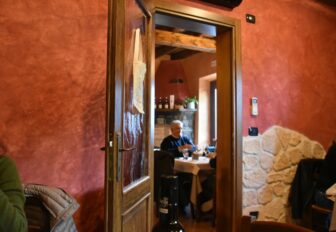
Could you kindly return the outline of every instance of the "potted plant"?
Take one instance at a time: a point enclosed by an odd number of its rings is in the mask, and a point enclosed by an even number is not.
[[[185,98],[184,102],[188,109],[194,109],[196,108],[196,104],[198,104],[198,102],[196,96],[192,97],[189,97]]]

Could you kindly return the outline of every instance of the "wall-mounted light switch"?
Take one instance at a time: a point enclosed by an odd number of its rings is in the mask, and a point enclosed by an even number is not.
[[[258,98],[256,97],[252,97],[251,100],[251,115],[253,116],[257,116],[258,114]]]

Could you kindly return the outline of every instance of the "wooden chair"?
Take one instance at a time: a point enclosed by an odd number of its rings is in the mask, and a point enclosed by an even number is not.
[[[286,223],[275,222],[269,221],[251,221],[251,217],[249,216],[243,216],[242,219],[242,232],[314,232],[311,230],[297,225]]]
[[[160,181],[160,177],[163,175],[173,175],[174,173],[174,158],[170,153],[163,151],[154,151],[154,200],[156,203],[156,214],[158,217],[158,198]]]
[[[317,232],[327,232],[329,227],[332,210],[321,207],[314,204],[311,207],[312,225],[312,229]]]

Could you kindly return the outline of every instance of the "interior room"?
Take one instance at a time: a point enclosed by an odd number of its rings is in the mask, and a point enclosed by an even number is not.
[[[210,85],[216,90],[216,58],[215,54],[216,50],[215,43],[216,30],[215,26],[162,14],[155,14],[156,24],[156,38],[155,42],[156,46],[155,73],[155,125],[154,146],[159,147],[163,138],[170,134],[170,124],[171,120],[178,119],[184,122],[184,133],[191,138],[195,144],[204,145],[214,145],[215,139],[214,131],[211,133],[211,122],[216,120],[210,120],[211,116],[216,116],[215,106],[212,102],[212,98],[215,90],[211,91]],[[188,99],[196,99],[194,106],[188,106]],[[175,115],[176,111],[180,111],[185,111],[179,115]]]
[[[15,161],[22,183],[43,185],[61,188],[80,205],[72,214],[77,231],[103,231],[110,226],[122,226],[132,222],[132,217],[121,216],[129,211],[122,211],[116,219],[107,213],[107,208],[119,207],[119,198],[109,197],[108,191],[114,194],[136,194],[127,188],[119,192],[119,185],[108,179],[117,176],[106,171],[113,165],[119,163],[113,152],[119,153],[113,146],[120,138],[116,135],[112,141],[107,138],[112,127],[107,119],[107,111],[114,112],[110,107],[110,99],[107,93],[112,84],[108,82],[112,61],[117,63],[128,59],[125,54],[110,52],[120,48],[110,44],[124,39],[123,34],[113,35],[111,25],[121,31],[126,21],[110,24],[116,15],[109,14],[116,5],[134,1],[92,1],[59,0],[55,1],[16,1],[2,0],[0,6],[0,77],[0,155],[6,154]],[[241,85],[241,105],[232,116],[241,115],[239,122],[241,133],[237,143],[239,158],[225,154],[241,164],[241,171],[233,177],[240,180],[240,192],[231,206],[241,206],[236,211],[241,217],[258,214],[257,220],[278,223],[298,223],[292,218],[288,198],[300,161],[307,158],[324,159],[336,135],[335,103],[336,95],[336,62],[334,58],[336,51],[336,5],[334,0],[244,0],[237,6],[232,8],[201,0],[145,0],[154,8],[159,5],[168,8],[178,5],[177,12],[182,8],[205,20],[214,15],[236,22],[239,34],[233,34],[230,38],[239,39],[237,49],[239,55],[234,61],[240,68],[236,70],[239,81],[234,85]],[[155,113],[154,106],[158,109],[159,98],[165,104],[165,98],[174,95],[174,111],[187,98],[197,97],[198,103],[195,109],[183,109],[187,120],[193,118],[186,131],[200,145],[215,145],[218,130],[224,130],[223,116],[216,111],[226,107],[218,104],[211,114],[211,91],[215,92],[214,82],[220,78],[216,76],[218,64],[214,51],[202,51],[170,46],[153,42],[152,47],[145,47],[144,52],[151,50],[156,65],[147,68],[147,75],[152,74],[153,86],[144,89],[152,92],[146,95],[148,102],[146,114],[150,122],[144,133],[149,142],[144,145],[151,152],[170,131],[165,122],[168,112]],[[243,229],[240,218],[236,220],[221,210],[214,227],[211,220],[188,225],[187,229],[201,224],[215,231],[222,231],[220,226],[228,224],[228,232]],[[212,39],[214,35],[198,32],[189,32],[173,27],[161,26],[161,32],[172,32]],[[148,189],[152,188],[153,154],[149,151],[144,181],[148,181]],[[146,227],[149,232],[156,219],[149,217]],[[235,165],[225,162],[221,173]],[[226,148],[229,140],[222,139],[220,147]],[[117,79],[122,75],[115,71],[113,78]],[[153,209],[152,202],[142,208]],[[220,191],[220,201],[227,199]],[[112,163],[106,162],[109,156],[114,158]],[[221,183],[217,183],[217,188],[226,187]],[[151,194],[147,194],[148,202],[152,201]],[[146,219],[134,217],[138,222]],[[109,181],[113,183],[106,192]],[[132,169],[131,165],[122,169]],[[216,120],[220,125],[213,125]]]
[[[156,37],[155,42],[155,101],[154,160],[159,158],[160,146],[164,139],[171,134],[171,123],[175,120],[180,120],[183,124],[183,135],[191,139],[197,150],[184,161],[188,162],[200,162],[202,158],[206,159],[210,149],[212,156],[215,156],[216,134],[216,112],[217,108],[216,101],[216,48],[215,44],[216,30],[216,26],[194,21],[179,17],[157,13],[155,16],[156,23],[155,28]],[[192,199],[188,209],[183,216],[186,223],[194,224],[207,213],[201,211],[201,203],[196,200]],[[214,170],[209,165],[206,167],[200,166],[202,171],[196,173],[202,179],[206,179],[209,175],[213,175]],[[208,214],[204,221],[209,221],[203,225],[208,229],[212,229],[213,212],[209,212],[213,207],[213,201],[207,210]],[[175,173],[179,173],[178,166],[183,165],[182,161],[179,165],[177,160],[174,167]],[[154,162],[154,170],[162,168],[160,162]],[[154,175],[164,174],[168,174],[154,171]],[[200,194],[202,190],[198,189],[195,194]],[[188,173],[182,166],[183,173]],[[154,181],[160,178],[155,176]],[[198,153],[202,156],[200,159]],[[187,197],[191,197],[194,193]]]

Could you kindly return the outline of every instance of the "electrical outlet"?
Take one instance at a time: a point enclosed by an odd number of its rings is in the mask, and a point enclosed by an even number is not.
[[[259,132],[257,127],[249,127],[248,130],[248,135],[251,136],[258,136]]]

